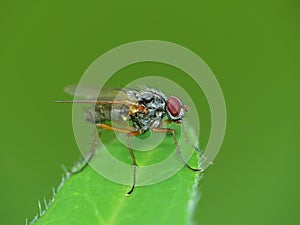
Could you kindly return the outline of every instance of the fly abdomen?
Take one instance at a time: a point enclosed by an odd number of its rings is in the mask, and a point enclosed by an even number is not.
[[[107,104],[103,105],[96,105],[93,107],[88,108],[85,112],[84,117],[86,121],[93,123],[100,123],[106,120],[110,120],[111,118],[111,105]]]
[[[105,121],[109,120],[125,121],[129,119],[130,110],[129,106],[120,104],[97,104],[99,105],[95,105],[95,107],[88,108],[85,112],[85,120],[92,123],[101,123]]]

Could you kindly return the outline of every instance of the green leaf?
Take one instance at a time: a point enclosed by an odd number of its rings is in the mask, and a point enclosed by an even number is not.
[[[89,166],[78,174],[73,175],[64,181],[58,191],[48,209],[42,213],[35,223],[37,225],[87,225],[91,224],[108,225],[141,224],[146,225],[154,224],[158,225],[175,224],[191,224],[193,211],[194,207],[198,200],[197,186],[200,178],[199,174],[184,167],[172,177],[162,182],[147,186],[137,186],[131,196],[127,197],[124,195],[130,188],[130,186],[115,183],[106,179],[101,176]],[[141,152],[135,155],[139,164],[146,164],[142,160],[157,158],[158,154],[166,152],[166,146],[174,146],[172,136],[167,135],[161,145],[144,157],[149,152]],[[128,150],[120,144],[120,142],[115,138],[108,142],[110,151],[115,150],[120,154],[127,153],[124,161],[128,160]],[[189,162],[192,167],[198,167],[198,158],[195,152]],[[178,131],[177,125],[172,125]],[[127,175],[132,177],[132,174]]]

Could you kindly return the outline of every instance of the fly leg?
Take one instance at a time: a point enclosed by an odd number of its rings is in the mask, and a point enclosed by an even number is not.
[[[126,194],[126,196],[130,196],[130,195],[133,191],[135,187],[136,181],[136,169],[137,165],[133,150],[130,143],[130,137],[136,136],[140,135],[143,131],[142,130],[134,131],[129,130],[120,128],[113,127],[109,125],[101,123],[96,124],[97,127],[102,128],[108,130],[116,131],[117,132],[126,133],[127,141],[128,146],[131,158],[132,158],[133,172],[133,183],[131,188]]]
[[[207,161],[212,165],[213,163],[204,153],[201,149],[192,142],[187,134],[187,133],[182,123],[182,121],[180,122],[182,125],[182,131],[185,137],[187,143],[194,148],[194,150],[198,152],[200,156],[204,159],[203,162],[206,161]],[[162,126],[168,125],[169,124],[174,122],[171,120],[166,120],[162,122],[161,125]]]
[[[203,163],[205,161],[207,161],[212,165],[213,163],[204,153],[200,148],[193,143],[192,142],[186,132],[183,125],[182,126],[182,130],[184,134],[186,140],[195,150],[196,151],[198,152],[201,157],[203,157],[204,161],[203,159]]]
[[[203,171],[202,169],[194,168],[193,168],[190,166],[188,164],[182,156],[181,151],[179,147],[178,142],[176,137],[175,132],[173,129],[167,128],[160,128],[154,127],[153,126],[152,131],[160,133],[171,133],[173,135],[174,141],[174,142],[176,146],[177,153],[179,157],[186,167],[193,171],[199,172],[203,172]]]
[[[95,155],[98,143],[97,140],[97,131],[96,126],[93,132],[93,138],[92,147],[86,160],[83,158],[81,159],[85,160],[85,162],[83,166],[77,170],[76,171],[72,171],[68,172],[69,175],[73,175],[81,172],[86,168],[93,157]]]
[[[89,151],[89,155],[86,160],[83,158],[85,161],[84,165],[79,169],[75,171],[68,172],[69,175],[73,175],[81,172],[86,168],[93,157],[95,155],[98,143],[97,140],[97,131],[96,127],[101,128],[108,130],[113,130],[118,132],[127,133],[131,132],[132,131],[128,130],[117,128],[112,127],[106,124],[99,123],[98,125],[97,123],[93,133],[93,139],[92,148],[90,152]]]
[[[133,183],[131,188],[129,192],[126,193],[126,196],[130,196],[130,195],[133,191],[135,187],[136,181],[136,169],[137,165],[134,154],[133,150],[130,143],[130,137],[135,136],[137,136],[141,134],[142,132],[142,130],[138,130],[140,131],[133,131],[129,133],[127,133],[126,138],[127,136],[127,140],[128,146],[132,160],[133,170]]]

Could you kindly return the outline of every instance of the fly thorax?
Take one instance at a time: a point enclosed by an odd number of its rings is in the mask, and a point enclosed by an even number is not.
[[[150,128],[154,128],[159,127],[159,126],[161,122],[161,120],[159,119],[155,119],[151,120],[150,124]]]

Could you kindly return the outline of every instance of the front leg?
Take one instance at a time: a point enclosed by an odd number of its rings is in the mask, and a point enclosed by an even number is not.
[[[193,171],[199,172],[203,172],[203,169],[193,168],[190,166],[188,164],[182,156],[178,143],[175,133],[176,132],[172,129],[168,128],[162,128],[154,127],[153,126],[152,131],[160,133],[171,133],[173,135],[174,141],[174,142],[176,146],[177,153],[181,160],[187,168],[188,168]]]
[[[192,142],[189,137],[182,123],[182,130],[184,135],[187,142],[188,143],[198,152],[201,157],[203,157],[204,160],[201,162],[208,161],[209,163],[209,164],[213,165],[213,162],[204,154],[203,150],[202,150],[197,146],[193,143]]]

